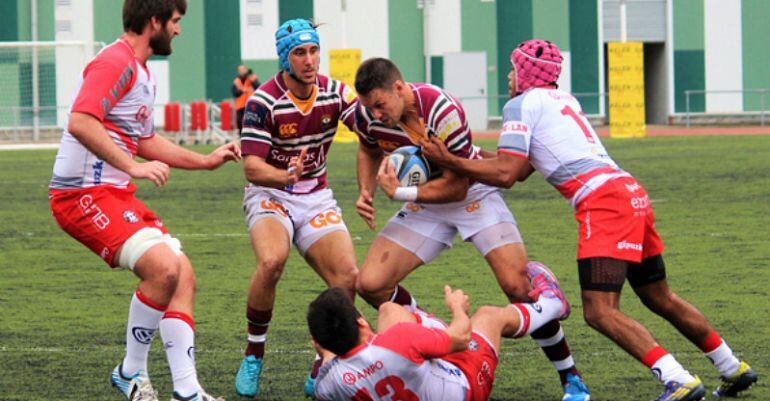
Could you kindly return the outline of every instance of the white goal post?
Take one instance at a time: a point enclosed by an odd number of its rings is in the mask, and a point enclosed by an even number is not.
[[[17,140],[39,140],[41,128],[46,129],[60,128],[64,123],[78,77],[82,70],[104,44],[78,41],[56,41],[38,42],[0,42],[0,94],[0,139],[11,134],[15,135]],[[29,131],[32,135],[24,137]]]

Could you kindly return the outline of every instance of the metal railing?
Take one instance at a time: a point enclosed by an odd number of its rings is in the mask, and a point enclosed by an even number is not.
[[[761,126],[765,125],[766,104],[765,99],[765,94],[770,93],[770,89],[745,89],[741,90],[685,90],[686,116],[686,125],[689,129],[691,125],[691,115],[694,114],[691,110],[691,106],[690,95],[695,94],[705,96],[709,94],[735,94],[756,93],[760,95],[760,108],[759,112]],[[729,114],[742,115],[756,114],[757,112],[738,111]],[[725,114],[723,113],[713,113],[699,112],[698,114],[706,115],[713,114]]]

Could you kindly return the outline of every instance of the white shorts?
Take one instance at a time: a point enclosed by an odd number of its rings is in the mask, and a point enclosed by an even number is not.
[[[250,231],[259,219],[270,218],[278,220],[288,232],[290,240],[296,245],[301,255],[305,255],[306,251],[318,240],[327,234],[336,231],[349,232],[342,218],[342,212],[333,196],[332,190],[328,188],[307,194],[293,194],[277,189],[251,185],[245,188],[243,205],[247,227]]]
[[[506,234],[499,244],[486,245],[482,246],[474,240],[474,243],[481,253],[485,254],[495,247],[509,243],[522,243],[515,219],[502,198],[499,189],[479,183],[472,185],[465,200],[446,204],[430,204],[406,203],[389,221],[380,234],[416,254],[423,262],[427,263],[436,256],[441,249],[450,248],[456,235],[460,235],[463,240],[467,241],[485,229],[495,226],[504,225]],[[441,248],[434,251],[429,248],[436,248],[432,244],[438,244]]]

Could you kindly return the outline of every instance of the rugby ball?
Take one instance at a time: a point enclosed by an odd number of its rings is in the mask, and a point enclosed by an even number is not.
[[[422,154],[420,148],[416,146],[404,146],[396,149],[388,156],[393,166],[401,187],[407,187],[420,185],[434,177],[437,171],[431,164]]]

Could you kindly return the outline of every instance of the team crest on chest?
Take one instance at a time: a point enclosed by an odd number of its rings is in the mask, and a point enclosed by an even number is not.
[[[324,114],[321,119],[321,123],[322,125],[321,127],[324,131],[329,129],[333,127],[333,125],[332,118],[330,114]]]

